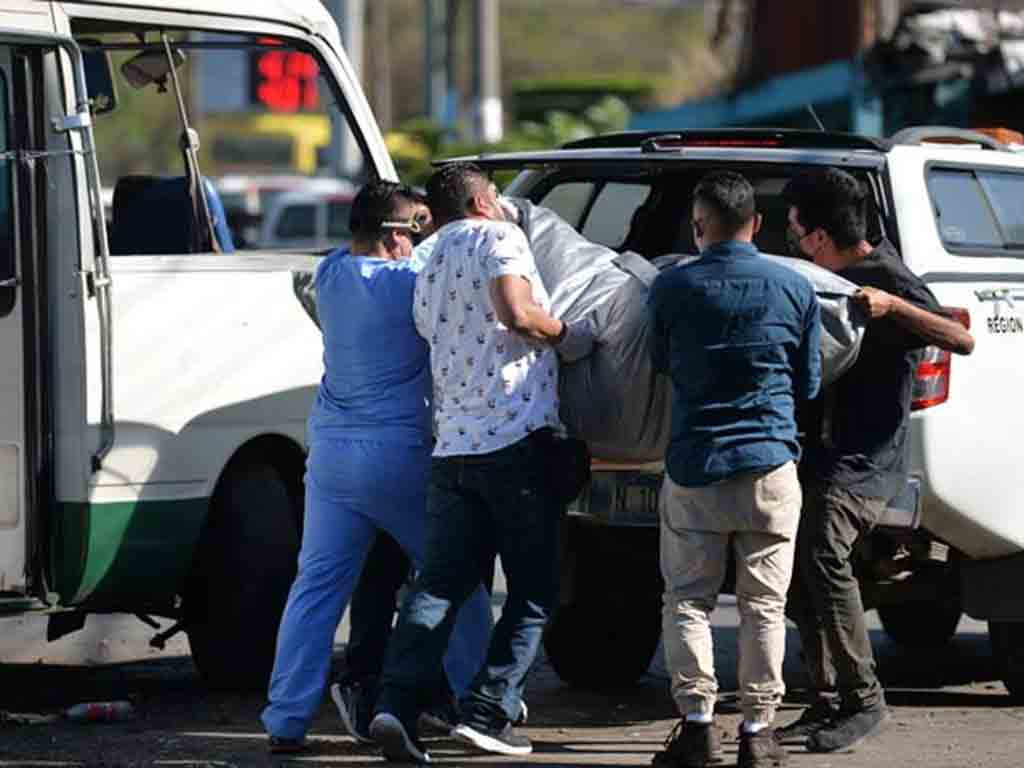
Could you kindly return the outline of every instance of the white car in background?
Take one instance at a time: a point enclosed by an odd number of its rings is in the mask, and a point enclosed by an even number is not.
[[[331,249],[347,245],[352,237],[349,227],[349,215],[354,194],[353,190],[340,192],[300,191],[283,193],[277,197],[264,218],[258,247],[265,249],[285,249],[296,248],[318,250]]]
[[[243,249],[261,247],[261,231],[268,212],[272,209],[277,198],[284,194],[292,192],[302,192],[326,195],[354,195],[356,189],[355,185],[344,179],[305,176],[293,174],[275,174],[261,175],[227,174],[214,181],[215,186],[221,198],[236,247]]]

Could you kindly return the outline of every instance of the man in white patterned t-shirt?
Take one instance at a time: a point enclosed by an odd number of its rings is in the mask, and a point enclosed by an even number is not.
[[[558,593],[559,526],[565,509],[551,487],[545,446],[559,425],[557,388],[559,356],[569,361],[584,357],[593,347],[593,332],[587,324],[568,326],[549,314],[549,299],[523,231],[505,219],[493,184],[477,166],[458,162],[441,168],[427,183],[428,202],[440,227],[433,254],[417,278],[413,314],[418,331],[429,342],[434,392],[435,443],[428,492],[429,538],[425,565],[402,608],[391,642],[371,733],[390,760],[422,762],[429,760],[414,730],[424,691],[435,690],[440,664],[457,610],[500,554],[509,593],[492,637],[487,661],[460,702],[460,721],[452,733],[460,740],[492,753],[523,755],[533,750],[528,739],[510,725],[520,713],[520,697]]]

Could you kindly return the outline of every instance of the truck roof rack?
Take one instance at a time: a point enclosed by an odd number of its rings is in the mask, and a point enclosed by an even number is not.
[[[894,134],[890,138],[891,143],[895,145],[919,145],[923,143],[960,144],[976,144],[986,149],[1001,151],[1009,151],[1007,145],[982,132],[960,128],[943,126],[917,126],[903,129]]]
[[[853,134],[794,129],[756,128],[728,128],[724,129],[667,131],[627,131],[603,134],[570,142],[563,145],[565,149],[639,148],[646,152],[675,151],[689,147],[712,147],[812,149],[864,150],[887,151],[891,145],[887,140]]]

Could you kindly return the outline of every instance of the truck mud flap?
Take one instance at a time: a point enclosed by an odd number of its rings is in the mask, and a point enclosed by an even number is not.
[[[965,560],[961,562],[960,572],[964,611],[974,619],[1002,621],[1024,621],[1024,598],[1020,586],[1024,579],[1024,552],[1005,557],[988,560]]]

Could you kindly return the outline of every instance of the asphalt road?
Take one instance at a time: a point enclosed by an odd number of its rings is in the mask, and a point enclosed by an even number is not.
[[[112,724],[0,724],[0,766],[88,766],[98,768],[137,766],[240,766],[289,765],[330,766],[381,765],[373,750],[356,746],[344,736],[328,700],[311,729],[312,755],[273,763],[265,753],[265,739],[258,720],[263,696],[215,693],[206,690],[192,668],[185,638],[178,636],[163,653],[146,647],[152,631],[130,616],[91,617],[84,631],[48,646],[43,642],[45,623],[41,618],[3,619],[0,629],[0,711],[47,714],[80,701],[131,698],[139,711],[134,721]],[[938,651],[908,651],[889,642],[877,627],[874,636],[881,674],[895,715],[892,726],[878,739],[849,755],[816,756],[793,748],[790,765],[853,768],[872,766],[983,768],[1024,765],[1024,707],[1011,707],[991,661],[984,624],[964,619],[951,645]],[[597,693],[572,690],[561,684],[541,658],[526,693],[531,715],[527,729],[536,751],[527,759],[507,760],[469,754],[449,739],[427,740],[433,756],[446,764],[646,765],[673,725],[675,717],[659,652],[647,676],[632,688]],[[714,615],[717,666],[723,695],[717,720],[726,733],[726,765],[734,764],[736,746],[735,607],[724,603]],[[791,691],[779,721],[784,724],[799,714],[797,702],[803,685],[795,630],[790,630],[785,674]],[[338,639],[343,642],[347,628],[342,626]]]

